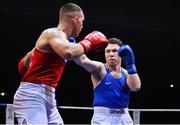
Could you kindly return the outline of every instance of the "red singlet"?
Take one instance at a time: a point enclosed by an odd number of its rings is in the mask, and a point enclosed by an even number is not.
[[[53,53],[46,53],[41,51],[36,48],[35,47],[33,58],[32,56],[31,62],[27,71],[23,77],[22,77],[21,81],[25,82],[29,82],[39,84],[45,84],[52,87],[56,88],[57,84],[61,77],[65,66],[65,60],[60,57],[57,55]]]

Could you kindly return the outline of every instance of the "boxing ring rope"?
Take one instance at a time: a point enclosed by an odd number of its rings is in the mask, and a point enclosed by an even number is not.
[[[134,124],[140,124],[140,112],[180,112],[180,109],[129,109],[130,112],[133,112],[133,118]],[[0,107],[6,107],[6,123],[4,124],[14,124],[14,116],[13,105],[11,104],[4,104],[0,103]],[[58,109],[66,109],[81,110],[93,110],[93,107],[84,107],[68,106],[57,106]]]

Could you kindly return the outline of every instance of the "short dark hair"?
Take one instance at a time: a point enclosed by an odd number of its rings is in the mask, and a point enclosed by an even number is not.
[[[74,3],[67,3],[63,5],[60,9],[60,14],[65,14],[66,13],[78,11],[82,11],[81,7]]]
[[[123,44],[123,43],[120,39],[116,38],[109,38],[108,40],[110,44],[116,44],[120,46],[124,45]]]

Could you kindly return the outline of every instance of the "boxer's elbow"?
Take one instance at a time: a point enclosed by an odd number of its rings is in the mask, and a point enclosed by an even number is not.
[[[78,57],[79,57],[84,53],[77,52],[79,51],[66,50],[65,49],[63,56],[63,58],[69,60],[73,60]]]
[[[66,50],[65,49],[63,56],[63,58],[69,60],[74,58],[74,55],[72,51]]]
[[[141,83],[137,83],[131,86],[131,91],[137,92],[138,91],[141,89]]]
[[[136,86],[130,89],[135,92],[139,91],[141,87],[140,86]]]

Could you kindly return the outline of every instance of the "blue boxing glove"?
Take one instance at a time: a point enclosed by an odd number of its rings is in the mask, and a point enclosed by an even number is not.
[[[133,51],[131,47],[127,45],[124,45],[120,47],[118,51],[118,55],[122,58],[124,63],[126,67],[126,69],[128,72],[128,74],[133,74],[137,73],[137,70],[135,64],[135,60]]]
[[[74,37],[70,37],[68,40],[70,41],[68,42],[75,43],[76,43],[76,39]]]

